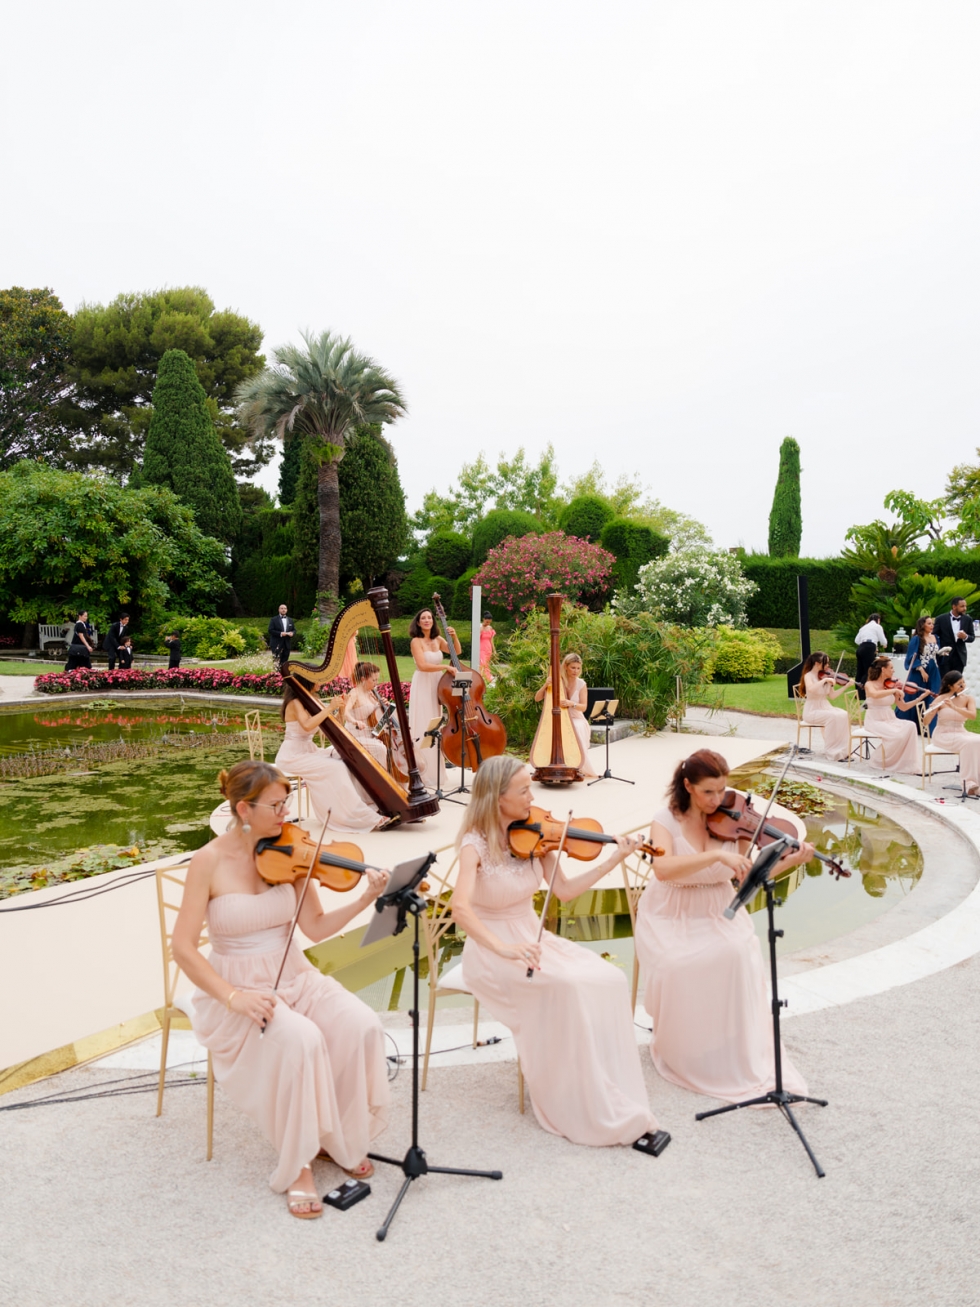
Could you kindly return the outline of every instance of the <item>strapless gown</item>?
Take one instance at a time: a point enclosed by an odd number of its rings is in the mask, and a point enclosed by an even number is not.
[[[280,1156],[269,1181],[274,1191],[283,1193],[323,1147],[340,1166],[353,1169],[366,1155],[371,1143],[388,1125],[389,1092],[383,1030],[377,1015],[336,981],[313,968],[294,939],[282,973],[274,1015],[261,1039],[259,1026],[198,989],[195,993],[193,1024],[196,1035],[212,1054],[216,1079],[232,1102],[258,1125]],[[272,990],[296,903],[293,887],[282,885],[257,895],[227,894],[210,899],[207,912],[211,965],[233,988]]]
[[[276,756],[275,765],[285,772],[299,775],[306,781],[314,810],[321,822],[330,814],[330,829],[339,832],[354,833],[373,830],[385,820],[333,748],[321,749],[314,744],[312,736],[297,722],[286,721],[284,738]]]
[[[829,703],[829,696],[837,687],[832,680],[819,678],[815,672],[811,672],[804,678],[806,694],[802,715],[802,723],[822,728],[825,756],[833,760],[846,760],[849,749],[849,725],[846,711]]]
[[[963,719],[951,709],[940,708],[936,715],[937,723],[932,739],[932,745],[959,755],[960,774],[963,784],[970,790],[980,786],[980,735],[968,731],[963,723]]]
[[[416,760],[424,783],[431,788],[436,787],[438,763],[436,747],[426,747],[431,743],[424,734],[433,719],[441,716],[442,708],[438,699],[438,688],[440,677],[432,673],[416,670],[412,677],[409,706],[409,727],[415,749]],[[443,654],[438,651],[424,651],[425,661],[437,668],[443,661]],[[445,783],[445,772],[442,779]]]
[[[921,740],[916,727],[912,722],[897,717],[892,702],[887,700],[873,700],[869,697],[864,723],[866,729],[882,741],[877,760],[883,771],[904,774],[919,774],[922,763]]]
[[[644,1004],[654,1026],[649,1049],[657,1072],[670,1082],[713,1098],[739,1103],[775,1088],[775,1071],[770,1003],[759,941],[746,911],[740,908],[731,921],[722,915],[732,899],[731,869],[719,861],[681,881],[659,881],[652,875],[641,897],[636,916],[635,946],[645,978]],[[675,855],[694,854],[674,815],[664,808],[653,819],[672,834]],[[805,1081],[782,1052],[783,1087],[793,1093],[807,1094]]]
[[[525,963],[504,959],[468,936],[461,957],[466,984],[483,1006],[512,1031],[536,1118],[543,1128],[579,1144],[602,1146],[631,1144],[646,1132],[659,1128],[648,1102],[634,1031],[626,974],[584,947],[545,931],[542,937],[542,967],[528,980]],[[490,865],[485,839],[472,831],[463,837],[463,845],[472,844],[481,856],[472,907],[479,917],[501,940],[523,944],[536,940],[539,921],[531,902],[541,883],[540,863],[506,857],[502,864]]]

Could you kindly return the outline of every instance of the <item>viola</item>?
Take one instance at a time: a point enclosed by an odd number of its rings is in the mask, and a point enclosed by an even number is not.
[[[751,840],[759,829],[763,816],[752,807],[751,798],[745,798],[730,788],[724,794],[721,805],[707,817],[706,822],[709,833],[712,837],[725,841]],[[780,839],[785,839],[790,848],[799,849],[800,845],[795,826],[786,819],[770,817],[762,827],[757,842],[760,848]],[[815,851],[815,857],[826,864],[837,879],[850,877],[851,872],[842,866],[840,862]]]
[[[317,840],[296,823],[285,822],[278,837],[261,839],[256,843],[256,865],[263,880],[273,885],[290,884],[305,877],[317,847]],[[336,841],[322,846],[313,874],[323,886],[337,892],[347,892],[357,884],[360,877],[371,865],[364,862],[362,850],[353,843]]]
[[[484,706],[485,681],[478,671],[462,666],[448,629],[446,615],[441,603],[440,594],[432,595],[434,612],[447,645],[453,670],[440,677],[437,694],[439,701],[447,710],[448,720],[442,731],[442,748],[444,756],[456,766],[464,765],[475,772],[485,757],[496,756],[505,753],[507,738],[503,720]],[[464,712],[462,695],[454,686],[454,682],[462,679],[469,681]]]
[[[560,847],[565,824],[554,819],[551,813],[532,805],[528,819],[512,823],[508,828],[509,847],[514,855],[523,859],[537,858]],[[615,843],[617,837],[603,833],[600,822],[589,818],[579,818],[575,826],[569,825],[563,849],[571,858],[583,861],[590,861],[598,857],[602,844]],[[664,850],[645,843],[636,850],[647,857],[663,856]]]

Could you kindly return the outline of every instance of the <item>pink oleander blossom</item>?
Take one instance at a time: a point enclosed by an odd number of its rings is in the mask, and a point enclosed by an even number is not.
[[[584,595],[600,594],[608,589],[616,558],[599,546],[561,532],[552,532],[542,535],[530,535],[519,538],[510,537],[490,551],[483,565],[473,578],[473,584],[483,586],[483,598],[512,612],[527,613],[544,603],[548,592],[559,592],[574,603]]]

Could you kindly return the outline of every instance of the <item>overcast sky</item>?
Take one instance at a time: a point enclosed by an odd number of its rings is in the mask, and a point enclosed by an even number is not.
[[[789,433],[802,444],[804,553],[836,553],[848,525],[882,515],[882,496],[895,486],[938,495],[952,464],[974,458],[980,435],[977,386],[980,220],[978,186],[980,8],[974,3],[604,3],[399,0],[166,1],[35,0],[6,8],[3,27],[1,285],[51,286],[69,309],[127,292],[191,283],[262,324],[266,351],[308,328],[342,331],[400,378],[411,414],[391,430],[411,508],[473,456],[556,445],[562,474],[581,473],[598,456],[611,474],[638,473],[661,501],[704,520],[719,544],[764,548],[780,440]]]

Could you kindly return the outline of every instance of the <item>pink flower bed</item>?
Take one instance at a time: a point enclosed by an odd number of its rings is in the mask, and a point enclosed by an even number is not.
[[[282,677],[277,673],[237,675],[225,669],[203,668],[145,670],[133,669],[112,671],[80,668],[71,671],[40,675],[35,680],[35,688],[41,693],[56,694],[102,691],[185,690],[280,697],[282,692]],[[347,678],[339,677],[320,689],[321,697],[347,693],[352,685]],[[379,693],[386,698],[391,698],[391,684],[379,685]],[[411,684],[402,682],[402,689],[407,703]]]

